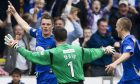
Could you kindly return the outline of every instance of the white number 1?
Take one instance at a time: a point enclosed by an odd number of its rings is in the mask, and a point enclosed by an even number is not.
[[[68,64],[69,67],[70,65],[71,76],[74,77],[74,73],[72,61],[71,60]]]

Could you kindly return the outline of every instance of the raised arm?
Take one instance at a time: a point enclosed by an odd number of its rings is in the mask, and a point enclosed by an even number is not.
[[[39,10],[36,6],[34,9],[33,18],[33,22],[36,23],[37,23],[37,14],[39,11]]]
[[[113,4],[113,0],[109,0],[107,7],[109,11],[111,9]]]
[[[6,23],[5,21],[3,22],[0,18],[0,28],[1,28],[5,27]]]
[[[91,8],[89,6],[89,4],[87,0],[83,0],[86,10],[87,9]]]
[[[8,6],[8,12],[9,10],[14,17],[20,26],[27,32],[29,32],[30,28],[31,28],[27,22],[25,22],[17,12],[14,7],[11,3],[12,2],[8,1],[9,5]]]
[[[74,27],[74,30],[73,31],[68,33],[67,43],[71,44],[75,39],[80,38],[83,34],[83,30],[80,24],[81,23],[76,22],[76,21],[73,16],[69,15],[68,18],[70,20]],[[77,16],[77,18],[78,18],[78,17]]]
[[[11,21],[11,15],[10,11],[7,10],[7,16],[5,29],[6,30],[6,34],[10,34],[10,35],[14,36],[14,34]]]
[[[71,7],[72,3],[73,0],[68,0],[68,1],[65,7],[61,17],[66,20],[67,17],[70,13],[71,9],[72,5]]]

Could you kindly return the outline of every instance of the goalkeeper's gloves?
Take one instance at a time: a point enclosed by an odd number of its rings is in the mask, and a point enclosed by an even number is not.
[[[10,47],[12,47],[16,49],[19,47],[17,38],[14,40],[12,36],[9,34],[5,36],[4,41],[5,39],[5,44]]]

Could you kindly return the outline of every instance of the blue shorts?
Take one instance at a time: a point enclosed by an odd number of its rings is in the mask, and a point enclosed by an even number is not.
[[[58,84],[58,82],[56,76],[52,73],[45,72],[38,74],[37,79],[37,84]]]
[[[140,84],[140,78],[136,78],[138,79],[135,79],[127,81],[121,81],[117,84]]]

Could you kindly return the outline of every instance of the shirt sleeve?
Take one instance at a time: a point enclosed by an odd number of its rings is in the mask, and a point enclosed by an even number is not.
[[[29,30],[29,34],[33,37],[36,38],[37,33],[37,29],[32,28]]]
[[[110,11],[108,7],[104,7],[106,8],[103,8],[102,13],[103,11],[103,15],[105,15],[109,13]]]
[[[83,35],[83,31],[81,26],[78,22],[74,21],[72,21],[72,23],[74,27],[74,31],[68,33],[67,43],[68,42],[70,44],[75,40],[78,38],[79,38]]]
[[[104,54],[105,53],[102,48],[83,48],[83,62],[86,63],[90,62],[102,57]]]
[[[22,56],[29,60],[30,61],[38,64],[45,65],[49,65],[50,63],[50,55],[48,50],[47,50],[40,52],[32,52],[28,50],[24,49],[26,48],[20,47],[18,48],[17,49],[17,50],[21,55]]]
[[[134,43],[132,39],[130,38],[126,40],[124,40],[124,41],[122,45],[123,45],[123,53],[128,53],[133,54],[134,52]]]

